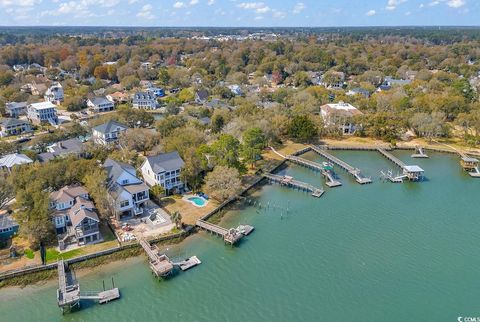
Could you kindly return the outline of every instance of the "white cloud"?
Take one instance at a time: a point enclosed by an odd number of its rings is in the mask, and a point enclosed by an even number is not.
[[[128,0],[128,4],[134,4],[138,2],[140,0]]]
[[[211,5],[215,4],[215,0],[208,0],[207,5],[211,6]]]
[[[306,5],[304,3],[300,2],[296,4],[293,10],[294,15],[295,14],[298,14],[302,12],[304,9],[305,11]]]
[[[465,5],[465,0],[449,0],[447,3],[448,6],[454,8],[459,8]]]
[[[273,10],[273,17],[277,19],[283,19],[288,15],[285,12],[276,10]]]
[[[199,0],[191,0],[190,3],[191,6],[195,5],[199,3]]]
[[[258,14],[264,14],[273,11],[273,10],[262,2],[249,2],[247,3],[241,3],[237,5],[237,7],[248,10],[253,10]]]
[[[153,9],[152,5],[148,4],[145,4],[137,14],[136,16],[139,18],[150,20],[154,19],[156,17],[152,14],[151,10]]]
[[[373,10],[370,10],[367,12],[366,13],[367,16],[372,16],[376,15],[376,11],[372,9]]]
[[[439,1],[433,1],[429,3],[428,2],[428,6],[432,7],[437,5],[441,2]]]
[[[397,6],[407,1],[408,0],[388,0],[387,5],[385,9],[390,11],[395,10]]]
[[[31,7],[42,2],[42,0],[0,0],[0,6],[6,7],[11,6],[30,7]]]
[[[175,2],[173,5],[174,8],[177,9],[186,8],[186,4],[184,2],[178,1],[179,2]]]

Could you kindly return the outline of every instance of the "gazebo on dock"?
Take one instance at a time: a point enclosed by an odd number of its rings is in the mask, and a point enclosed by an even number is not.
[[[420,167],[417,165],[405,165],[403,168],[403,173],[409,180],[414,181],[418,181],[423,179],[424,175],[424,170]]]
[[[479,160],[475,158],[467,156],[462,156],[461,160],[461,164],[463,168],[467,171],[474,171],[479,165]]]

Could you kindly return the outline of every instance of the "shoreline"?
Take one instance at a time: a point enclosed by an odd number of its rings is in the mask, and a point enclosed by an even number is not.
[[[75,258],[73,258],[72,268],[81,272],[89,268],[95,267],[94,271],[111,264],[117,264],[122,261],[140,257],[144,253],[138,245],[134,244],[128,248],[117,251],[110,254],[75,262]],[[23,288],[38,285],[42,281],[51,281],[57,276],[56,269],[52,268],[36,272],[25,272],[23,275],[8,277],[0,281],[0,289],[17,288]],[[234,212],[239,209],[232,209],[234,205],[238,203],[240,198],[236,197],[221,204],[216,208],[201,218],[216,223],[221,223],[230,212]],[[388,143],[369,138],[358,138],[354,137],[343,140],[336,140],[328,139],[321,141],[327,145],[334,146],[363,147]],[[183,236],[179,237],[168,238],[154,244],[161,245],[180,245],[191,236],[196,235],[197,229],[192,229]],[[252,183],[248,184],[242,191],[239,196],[249,195],[254,193],[261,188],[264,177],[260,177],[255,179]],[[299,144],[291,142],[286,142],[279,151],[288,150],[294,146],[296,153],[306,150],[310,145],[305,144]],[[451,149],[437,149],[444,144],[438,142],[436,144],[422,145],[425,149],[433,149],[441,153],[458,153]],[[398,149],[413,148],[420,143],[416,141],[404,142],[393,148]],[[270,172],[274,171],[284,164],[286,160],[282,160],[270,169],[264,169],[260,168],[256,171]],[[279,161],[279,158],[272,158],[268,152],[264,156],[270,161]]]

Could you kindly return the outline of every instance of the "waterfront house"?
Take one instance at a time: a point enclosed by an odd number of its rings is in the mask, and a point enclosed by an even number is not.
[[[38,154],[38,158],[40,162],[46,162],[53,159],[62,157],[66,157],[72,155],[79,157],[85,157],[85,152],[83,142],[77,138],[69,139],[57,142],[47,147],[47,152]]]
[[[6,113],[11,117],[13,118],[17,118],[22,115],[26,115],[27,113],[27,102],[8,102],[10,103],[6,103],[5,108]]]
[[[133,108],[142,109],[156,109],[158,108],[158,104],[156,96],[151,92],[136,92],[133,97],[132,104]]]
[[[195,93],[195,102],[198,104],[205,104],[208,99],[209,95],[207,91],[205,90],[200,90]]]
[[[3,170],[11,171],[13,167],[18,166],[25,164],[33,163],[34,162],[30,158],[23,154],[13,153],[15,154],[9,154],[4,156],[0,158],[0,169]]]
[[[55,226],[56,231],[59,236],[59,246],[62,250],[67,244],[74,243],[78,245],[83,245],[97,242],[102,240],[99,228],[100,221],[93,204],[89,197],[87,190],[82,186],[74,185],[72,186],[66,186],[50,194],[50,207],[52,211],[52,220]]]
[[[97,126],[92,129],[92,138],[95,143],[105,145],[109,143],[117,141],[121,133],[125,132],[128,128],[127,126],[115,121],[111,120],[103,124]]]
[[[27,106],[27,117],[33,124],[49,123],[55,126],[58,122],[58,118],[57,113],[56,106],[50,102],[42,102],[38,103],[33,103]]]
[[[0,240],[4,241],[9,239],[16,235],[18,231],[19,227],[18,223],[14,220],[10,214],[6,213],[4,214],[0,214]]]
[[[184,190],[185,186],[180,177],[181,171],[185,164],[177,151],[167,153],[162,153],[155,156],[148,156],[141,167],[141,172],[146,183],[151,186],[159,185],[164,188],[167,193],[177,190],[180,191]]]
[[[103,165],[103,167],[107,173],[107,188],[113,205],[115,209],[115,217],[119,220],[123,217],[137,216],[143,213],[143,204],[149,200],[149,187],[141,180],[137,177],[135,168],[130,165],[120,162],[115,161],[111,159],[107,159]]]
[[[98,113],[112,111],[114,108],[114,103],[106,98],[107,97],[95,97],[87,100],[87,105],[93,112]]]
[[[355,107],[348,103],[342,102],[338,103],[334,103],[328,104],[321,106],[321,115],[324,121],[325,126],[334,126],[338,127],[343,135],[350,135],[354,133],[356,129],[354,122],[354,117],[358,115],[364,114]]]
[[[31,127],[29,122],[13,118],[6,118],[0,120],[0,137],[10,136],[11,135],[19,135],[31,131]]]
[[[44,95],[44,98],[46,102],[50,102],[54,104],[61,104],[64,100],[64,92],[63,88],[61,84],[57,82],[55,82],[48,88]]]

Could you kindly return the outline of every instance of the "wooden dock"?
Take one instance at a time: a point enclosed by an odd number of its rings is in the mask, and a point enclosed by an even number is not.
[[[357,182],[361,184],[365,184],[372,183],[372,182],[371,178],[368,178],[362,175],[361,170],[357,168],[355,168],[342,160],[334,156],[327,152],[326,151],[323,147],[311,146],[312,150],[326,159],[340,167],[342,169],[346,171],[354,177]]]
[[[57,300],[58,306],[62,309],[63,313],[69,312],[74,308],[79,308],[82,300],[94,300],[101,304],[107,303],[116,299],[120,298],[120,292],[118,288],[114,288],[102,291],[87,291],[81,292],[79,283],[76,279],[74,272],[68,266],[61,258],[57,263],[59,286],[57,290]]]
[[[185,271],[196,266],[201,264],[201,261],[196,257],[198,256],[193,256],[189,258],[188,258],[183,261],[174,263],[175,266],[179,266],[182,271]]]
[[[62,259],[60,259],[57,264],[58,278],[59,286],[57,290],[57,301],[58,305],[64,313],[70,311],[71,309],[80,307],[80,286],[75,276],[73,271],[69,269]]]
[[[285,156],[287,160],[302,166],[306,167],[315,171],[320,171],[323,176],[324,176],[326,180],[325,184],[329,187],[337,187],[342,185],[342,183],[335,178],[333,172],[325,169],[324,165],[320,164],[316,162],[292,155]]]
[[[405,168],[406,164],[391,154],[386,151],[385,149],[381,148],[377,148],[378,153],[379,152],[386,158],[399,167],[403,169]]]
[[[280,185],[296,189],[303,191],[309,192],[315,197],[319,198],[324,194],[324,190],[320,188],[315,187],[307,183],[296,180],[292,177],[286,176],[281,176],[269,173],[263,175],[270,181],[275,183],[279,183]]]
[[[245,235],[238,231],[237,229],[233,228],[227,229],[217,225],[208,222],[203,220],[199,219],[196,223],[197,226],[205,230],[220,236],[223,237],[224,241],[230,245],[234,245],[238,243]]]
[[[153,273],[158,277],[165,277],[169,275],[173,271],[174,265],[170,260],[167,255],[160,253],[158,247],[150,245],[150,243],[145,239],[143,238],[138,241],[146,253],[149,260],[150,267]]]
[[[403,182],[403,178],[406,178],[412,181],[417,181],[423,179],[423,175],[424,171],[423,169],[416,165],[407,165],[403,162],[394,156],[392,154],[381,148],[376,149],[386,158],[393,163],[399,167],[403,170],[403,176],[401,176]],[[395,177],[400,179],[400,176]],[[386,177],[389,178],[388,174]],[[392,181],[395,182],[399,182],[397,181]]]
[[[429,156],[425,153],[424,148],[420,146],[416,146],[415,149],[415,153],[410,156],[413,158],[429,158]]]

